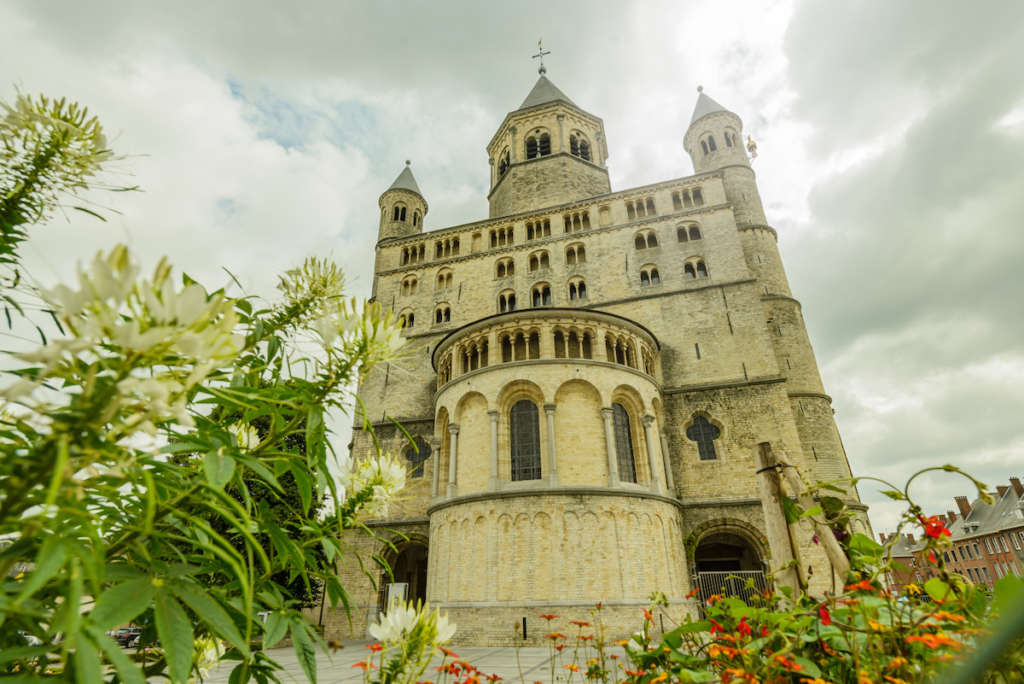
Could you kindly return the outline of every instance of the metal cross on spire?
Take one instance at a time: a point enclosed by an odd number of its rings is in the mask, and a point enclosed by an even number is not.
[[[543,62],[543,57],[546,55],[551,54],[550,51],[545,51],[542,46],[542,39],[538,39],[538,53],[531,57],[535,59],[540,59],[540,65],[538,71],[539,74],[543,75],[547,72]]]

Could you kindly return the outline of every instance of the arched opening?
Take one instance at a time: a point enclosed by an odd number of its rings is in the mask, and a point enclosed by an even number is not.
[[[749,603],[755,596],[762,594],[768,587],[763,561],[753,543],[743,535],[728,530],[714,531],[701,538],[694,552],[694,572],[701,605],[705,605],[711,595],[734,596]]]
[[[417,541],[411,541],[399,547],[399,552],[389,564],[392,570],[391,577],[384,571],[381,576],[378,609],[385,614],[391,602],[398,599],[426,603],[427,584],[428,550],[424,543]]]

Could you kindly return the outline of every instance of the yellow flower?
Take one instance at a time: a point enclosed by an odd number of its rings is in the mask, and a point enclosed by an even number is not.
[[[888,666],[889,669],[897,669],[903,666],[908,664],[908,660],[902,656],[898,656],[891,661]]]
[[[864,671],[860,671],[858,674],[858,678],[857,680],[858,684],[874,684],[874,680],[872,680],[870,676]]]
[[[869,618],[868,623],[872,630],[879,631],[884,631],[888,628],[885,625],[873,619]]]
[[[905,586],[905,591],[910,595],[917,595],[921,593],[921,589],[915,584],[912,583]]]

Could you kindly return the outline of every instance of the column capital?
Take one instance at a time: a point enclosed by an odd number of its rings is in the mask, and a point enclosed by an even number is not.
[[[489,410],[487,413],[492,423],[493,422],[497,422],[499,417],[499,412],[496,410]]]
[[[459,431],[459,425],[453,423],[448,425],[448,432],[453,435],[457,435]]]
[[[560,121],[565,119],[565,114],[560,113],[556,115],[556,118]]]
[[[544,412],[548,414],[553,414],[556,408],[556,404],[552,403],[547,403],[543,405]]]
[[[655,421],[655,417],[650,414],[645,414],[642,418],[643,423],[646,427],[650,427]]]
[[[610,407],[602,407],[601,410],[602,415],[606,421],[611,420],[614,414],[614,409]]]

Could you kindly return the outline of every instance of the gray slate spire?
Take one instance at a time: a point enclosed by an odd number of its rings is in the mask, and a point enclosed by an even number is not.
[[[521,105],[519,109],[523,109],[559,100],[567,102],[571,105],[576,106],[572,101],[549,80],[543,73],[538,79],[535,85]]]
[[[698,90],[699,94],[690,124],[691,125],[706,115],[717,112],[729,112],[727,109],[704,93],[702,86],[698,86]]]
[[[411,162],[407,160],[406,166],[387,190],[403,189],[411,191],[422,196],[422,194],[411,171],[410,166]]]

